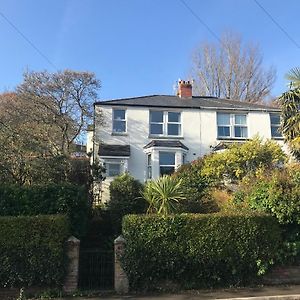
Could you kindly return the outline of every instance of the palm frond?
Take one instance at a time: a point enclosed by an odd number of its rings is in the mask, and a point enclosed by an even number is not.
[[[299,88],[300,86],[300,67],[294,67],[296,68],[292,68],[286,75],[286,79],[290,81],[291,83],[292,88]]]

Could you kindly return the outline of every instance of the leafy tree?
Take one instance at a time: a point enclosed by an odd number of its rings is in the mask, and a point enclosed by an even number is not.
[[[193,57],[192,77],[194,78],[194,86],[196,91],[201,95],[212,96],[224,98],[240,100],[250,102],[261,102],[269,95],[275,79],[275,71],[273,67],[267,69],[263,67],[263,57],[259,47],[249,44],[244,44],[239,36],[231,33],[225,33],[218,43],[203,42],[198,49],[195,50]]]
[[[71,146],[80,136],[86,128],[92,117],[93,104],[98,96],[98,91],[100,87],[100,81],[95,78],[95,74],[87,72],[78,72],[69,70],[65,70],[54,73],[50,73],[46,71],[42,72],[28,72],[24,74],[24,80],[22,84],[17,87],[17,92],[19,96],[27,101],[28,105],[32,105],[44,113],[37,116],[42,123],[49,123],[55,130],[59,138],[51,144],[59,154],[69,155]]]
[[[285,76],[291,82],[290,86],[290,90],[282,94],[279,98],[279,102],[281,106],[282,111],[281,118],[282,116],[281,130],[286,142],[287,142],[290,147],[292,152],[298,161],[300,158],[300,115],[299,111],[300,103],[300,68],[294,68]]]
[[[24,74],[24,82],[17,87],[17,92],[9,93],[0,95],[0,181],[5,182],[23,184],[66,181],[75,179],[78,184],[85,177],[84,181],[88,181],[88,176],[80,175],[81,179],[73,177],[75,168],[86,169],[85,166],[75,166],[70,157],[74,144],[81,136],[91,118],[92,112],[92,105],[97,96],[97,92],[100,87],[100,83],[93,73],[71,71],[67,70],[55,73],[41,72],[28,72]]]
[[[205,158],[202,174],[218,182],[223,182],[224,179],[234,181],[243,179],[246,175],[253,174],[261,170],[271,169],[281,164],[286,160],[286,156],[280,146],[275,141],[269,140],[263,141],[258,137],[257,137],[242,144],[233,144],[226,150],[222,152],[213,154]]]

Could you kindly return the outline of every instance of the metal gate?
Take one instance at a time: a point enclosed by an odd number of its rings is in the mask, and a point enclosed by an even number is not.
[[[113,289],[114,285],[114,251],[105,251],[97,249],[80,249],[79,268],[79,288],[84,289],[97,289],[108,290]]]

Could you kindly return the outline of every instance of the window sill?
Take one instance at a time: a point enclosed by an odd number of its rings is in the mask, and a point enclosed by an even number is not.
[[[284,138],[282,137],[271,137],[272,140],[284,141]]]
[[[169,136],[153,135],[148,135],[148,138],[163,139],[173,139],[178,140],[182,140],[185,138],[182,136]]]
[[[217,137],[217,140],[220,141],[246,141],[250,139],[248,138],[242,138],[228,137],[229,138],[223,137]]]
[[[128,136],[128,133],[124,132],[119,132],[121,133],[116,132],[112,132],[111,135],[114,136]]]

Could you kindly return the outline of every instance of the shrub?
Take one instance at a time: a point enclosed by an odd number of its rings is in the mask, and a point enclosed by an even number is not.
[[[72,234],[80,238],[84,234],[89,208],[86,192],[84,188],[69,184],[49,184],[47,185],[19,186],[17,185],[0,185],[0,216],[14,216],[27,215],[50,214],[66,214],[70,220]]]
[[[253,210],[256,210],[268,213],[276,217],[281,226],[283,234],[284,243],[278,257],[279,261],[286,263],[294,261],[300,258],[300,180],[299,182],[300,174],[299,166],[293,165],[279,171],[275,170],[266,176],[261,176],[257,179],[253,178],[247,179],[239,191],[234,194],[234,202],[236,206],[247,206]]]
[[[163,217],[155,215],[146,215],[141,216],[133,215],[126,216],[123,221],[123,233],[126,240],[126,250],[122,260],[124,268],[129,278],[131,289],[151,289],[170,281],[181,286],[179,288],[198,288],[210,286],[221,286],[244,283],[254,278],[258,273],[262,273],[275,256],[281,240],[279,226],[275,219],[267,215],[259,214],[217,214],[186,214]]]
[[[56,285],[62,285],[65,273],[65,264],[66,260],[64,254],[64,243],[70,234],[67,218],[63,216],[44,216],[43,215],[30,217],[26,216],[16,217],[0,217],[0,287],[43,285],[47,286]]]
[[[143,194],[144,199],[148,202],[149,206],[147,212],[156,213],[159,215],[165,216],[171,213],[176,212],[177,206],[181,201],[185,199],[182,190],[181,179],[177,179],[168,175],[164,175],[156,180],[149,181],[146,185]]]
[[[183,165],[172,175],[173,177],[181,180],[181,189],[184,196],[185,200],[180,201],[178,210],[181,212],[189,212],[196,213],[211,212],[216,210],[216,206],[214,202],[211,198],[206,196],[209,194],[209,189],[211,182],[210,178],[202,174],[202,170],[204,162],[203,157],[190,163]]]
[[[145,200],[141,197],[141,193],[143,186],[139,181],[135,179],[127,173],[126,173],[117,177],[111,182],[110,187],[110,200],[107,205],[107,207],[111,214],[116,233],[121,233],[121,227],[122,217],[127,214],[133,213],[142,213],[146,212],[147,204]]]
[[[296,224],[300,225],[300,187],[299,176],[300,172],[293,169],[286,168],[279,171],[276,170],[267,176],[261,177],[257,180],[253,180],[242,186],[242,189],[235,194],[235,202],[244,202],[249,205],[250,208],[266,212],[275,216],[281,224]]]
[[[243,179],[246,175],[253,174],[261,170],[269,170],[279,166],[283,162],[286,160],[286,156],[280,146],[275,141],[269,140],[263,141],[257,137],[242,144],[233,144],[226,150],[222,152],[213,154],[205,158],[202,174],[214,180],[218,183],[223,181],[224,179],[228,179],[232,181]]]

